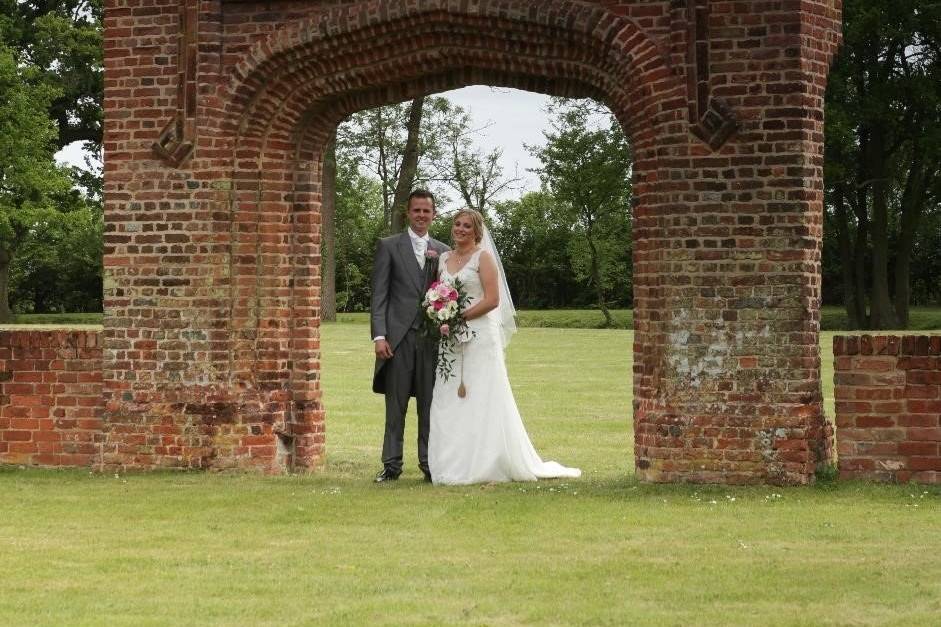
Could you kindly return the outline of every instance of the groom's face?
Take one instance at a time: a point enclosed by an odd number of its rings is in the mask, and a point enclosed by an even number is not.
[[[418,235],[422,236],[427,232],[430,225],[435,218],[436,212],[432,200],[429,198],[415,197],[410,200],[408,211],[408,217],[411,228]]]

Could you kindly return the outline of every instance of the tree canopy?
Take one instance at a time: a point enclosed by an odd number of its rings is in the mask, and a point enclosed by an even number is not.
[[[19,63],[15,53],[8,48],[0,46],[0,321],[7,321],[11,318],[8,297],[10,263],[24,243],[39,230],[55,223],[58,218],[54,196],[68,194],[71,184],[69,177],[54,163],[53,156],[57,128],[46,113],[51,101],[58,95],[55,89],[40,79],[30,66]]]

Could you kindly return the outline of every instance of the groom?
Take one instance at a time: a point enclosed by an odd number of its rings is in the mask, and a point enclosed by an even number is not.
[[[418,330],[421,323],[420,302],[428,285],[436,279],[439,255],[450,247],[429,237],[428,229],[436,216],[435,199],[427,190],[416,190],[408,197],[407,210],[409,227],[405,232],[382,239],[377,248],[372,276],[371,327],[376,359],[372,391],[385,395],[385,432],[382,455],[383,468],[376,477],[376,483],[397,480],[402,471],[405,416],[410,396],[416,396],[418,419],[418,452],[419,466],[427,482],[431,480],[428,464],[428,440],[431,402],[435,376],[437,353],[436,343],[421,336]]]

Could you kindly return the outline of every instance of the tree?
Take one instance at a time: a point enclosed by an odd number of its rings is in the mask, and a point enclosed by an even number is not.
[[[56,219],[38,223],[23,241],[11,265],[10,306],[17,312],[100,312],[102,307],[102,247],[103,217],[100,199],[88,195],[80,189],[74,188],[63,194],[57,194],[52,202],[61,213]]]
[[[408,199],[412,191],[418,172],[420,153],[420,138],[425,97],[421,97],[413,100],[410,106],[408,118],[406,124],[406,138],[392,204],[391,233],[401,232],[405,227]]]
[[[924,216],[922,225],[914,244],[911,256],[918,261],[913,265],[911,287],[913,301],[923,304],[941,304],[941,242],[941,207],[936,206]]]
[[[491,228],[496,246],[500,252],[510,289],[517,307],[528,309],[543,309],[576,306],[595,301],[590,291],[586,291],[573,270],[569,258],[570,243],[572,231],[564,212],[559,210],[555,198],[546,191],[525,193],[520,199],[496,202],[492,213]]]
[[[831,73],[827,97],[826,166],[826,238],[832,249],[835,231],[841,279],[849,319],[854,328],[884,329],[907,325],[911,293],[911,262],[922,219],[940,202],[938,175],[941,164],[941,81],[938,58],[941,51],[941,6],[932,0],[848,0],[844,4],[844,45]]]
[[[356,162],[362,171],[376,177],[382,192],[384,218],[389,234],[404,229],[405,200],[416,186],[426,187],[435,193],[441,206],[449,202],[448,190],[456,192],[465,206],[477,209],[486,214],[497,197],[511,187],[518,179],[506,179],[499,165],[500,151],[482,152],[474,146],[473,135],[480,131],[472,127],[470,114],[441,96],[418,98],[410,102],[386,106],[357,113],[339,127],[337,150]]]
[[[480,130],[473,128],[470,114],[461,107],[453,105],[445,99],[440,99],[437,110],[438,114],[431,135],[432,143],[428,151],[428,157],[434,166],[433,180],[446,184],[458,194],[465,207],[474,209],[486,216],[490,208],[498,197],[518,183],[520,177],[504,178],[500,164],[501,150],[495,149],[485,153],[474,146],[473,138]]]
[[[377,240],[386,233],[384,218],[381,186],[375,179],[360,172],[357,163],[348,154],[337,153],[336,201],[336,298],[338,311],[363,311],[369,308],[369,282]]]
[[[631,250],[630,227],[630,205],[632,160],[629,146],[617,121],[608,113],[606,123],[599,124],[595,115],[595,104],[584,101],[576,102],[555,100],[551,109],[554,113],[550,130],[545,132],[546,146],[530,148],[543,164],[538,171],[544,186],[553,196],[574,236],[569,243],[569,254],[572,265],[578,276],[594,287],[597,305],[604,315],[607,327],[613,323],[608,307],[608,292],[619,278],[629,275]]]
[[[102,0],[0,0],[0,40],[13,50],[19,61],[35,68],[37,79],[56,91],[49,105],[49,114],[57,123],[56,146],[61,148],[75,141],[83,141],[92,144],[95,151],[100,147],[102,134],[102,113],[103,73],[101,25]]]
[[[386,233],[396,232],[404,228],[405,201],[419,176],[420,163],[425,142],[420,135],[425,132],[421,125],[425,98],[418,98],[409,105],[405,103],[379,107],[357,113],[338,127],[337,135],[337,151],[357,167],[375,176],[380,185],[384,224]]]
[[[56,166],[53,158],[57,129],[47,114],[48,108],[57,94],[49,85],[41,81],[30,66],[19,64],[12,51],[0,46],[0,322],[8,322],[12,317],[9,302],[9,288],[10,266],[18,250],[31,233],[55,222],[59,216],[55,208],[53,197],[57,194],[67,194],[72,182],[63,170]]]

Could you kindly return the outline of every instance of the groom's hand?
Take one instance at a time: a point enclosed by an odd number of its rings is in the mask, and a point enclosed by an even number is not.
[[[374,342],[375,348],[375,353],[378,358],[386,360],[392,358],[393,354],[391,347],[387,340],[383,339],[379,339]]]

